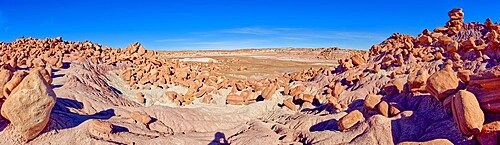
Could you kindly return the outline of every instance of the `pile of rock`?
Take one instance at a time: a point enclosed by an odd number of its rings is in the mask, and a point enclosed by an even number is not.
[[[500,66],[496,66],[500,58],[496,53],[500,49],[499,26],[488,18],[484,24],[474,23],[464,24],[464,14],[461,9],[453,9],[447,14],[450,18],[445,27],[438,27],[432,32],[426,29],[416,38],[409,35],[395,34],[380,44],[372,46],[366,57],[356,55],[349,59],[340,60],[339,65],[342,70],[332,74],[349,73],[344,79],[348,86],[354,85],[350,81],[363,79],[357,76],[355,70],[364,70],[357,67],[366,68],[364,72],[377,73],[382,69],[391,73],[391,81],[384,85],[383,91],[379,92],[380,95],[372,94],[367,95],[364,100],[364,109],[352,111],[339,120],[339,129],[346,130],[363,121],[365,117],[377,114],[388,117],[395,116],[405,109],[394,102],[390,102],[385,99],[410,93],[415,94],[429,94],[451,111],[458,129],[463,135],[474,136],[482,144],[498,144],[500,132],[498,121],[494,116],[500,112],[500,102],[498,98],[500,75]],[[342,92],[343,88],[341,83],[335,83],[340,80],[333,80],[329,86],[325,87],[331,95],[338,97]],[[434,64],[441,64],[436,68],[431,68]],[[494,66],[489,69],[485,66]]]

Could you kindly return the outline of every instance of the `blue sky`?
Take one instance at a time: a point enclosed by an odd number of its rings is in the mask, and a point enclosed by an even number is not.
[[[371,45],[379,43],[395,32],[416,35],[426,28],[432,29],[438,26],[443,26],[448,19],[447,12],[456,6],[464,9],[466,22],[476,21],[482,22],[489,17],[496,21],[500,20],[500,1],[496,0],[480,1],[458,0],[450,0],[438,1],[434,0],[402,1],[390,0],[386,1],[320,0],[253,0],[247,1],[225,0],[180,0],[154,1],[144,0],[140,1],[120,0],[75,0],[69,1],[43,0],[0,0],[0,41],[9,42],[23,36],[40,38],[62,36],[65,40],[74,41],[90,40],[93,42],[112,47],[125,47],[130,43],[139,41],[149,49],[217,49],[257,48],[266,47],[329,47],[336,46],[344,48],[361,49],[369,49]]]

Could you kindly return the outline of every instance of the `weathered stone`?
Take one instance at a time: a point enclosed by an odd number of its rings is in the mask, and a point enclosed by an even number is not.
[[[3,88],[3,93],[4,97],[8,98],[13,89],[18,86],[23,79],[28,75],[28,73],[24,71],[16,71],[18,72],[14,72],[14,74],[10,81],[5,84]]]
[[[150,116],[144,113],[137,111],[132,111],[130,114],[130,118],[131,118],[137,122],[144,124],[146,124],[150,123],[152,119],[151,118]]]
[[[365,63],[365,60],[359,55],[354,55],[351,59],[353,64],[356,66],[361,65]]]
[[[297,106],[293,103],[292,98],[291,98],[284,100],[283,103],[286,107],[293,111],[296,111],[297,110]]]
[[[4,90],[5,85],[8,83],[12,76],[12,71],[11,71],[7,69],[0,69],[0,90]],[[2,94],[4,93],[0,94],[0,98],[4,98],[7,97]]]
[[[334,87],[333,88],[332,94],[330,94],[334,97],[338,98],[343,91],[344,91],[344,88],[340,82],[336,82]]]
[[[399,79],[396,79],[391,82],[385,85],[384,88],[383,88],[387,95],[394,95],[398,94],[402,92],[404,87],[403,81]]]
[[[470,136],[471,135],[475,135],[480,133],[485,119],[483,113],[475,96],[470,92],[464,90],[460,90],[455,94],[450,97],[453,97],[452,102],[452,111],[454,120],[457,124],[462,134]]]
[[[137,93],[136,94],[136,98],[137,102],[141,103],[145,103],[145,99],[143,93],[139,92]]]
[[[47,124],[49,120],[50,114],[56,102],[56,96],[51,87],[42,77],[41,73],[37,70],[33,70],[21,82],[11,93],[10,97],[6,99],[1,109],[1,115],[7,119],[13,124],[16,131],[18,133],[24,138],[22,139],[30,140],[34,138],[44,129]]]
[[[399,105],[395,103],[390,103],[389,106],[389,112],[390,116],[394,116],[398,115],[401,111],[404,111],[404,108]]]
[[[98,134],[112,134],[113,132],[113,125],[111,123],[100,120],[91,120],[90,125],[90,132],[95,132],[96,136]]]
[[[426,91],[427,91],[439,101],[443,101],[447,97],[457,92],[457,88],[459,84],[459,80],[450,65],[445,65],[441,70],[436,72],[429,77],[426,84]]]
[[[338,128],[341,130],[346,130],[351,128],[358,123],[364,120],[363,114],[359,111],[358,110],[354,110],[352,111],[343,117],[338,121]]]
[[[248,103],[248,98],[245,98],[239,95],[233,94],[235,95],[228,95],[226,98],[226,102],[227,104],[236,105],[247,105]]]
[[[368,94],[365,98],[364,105],[367,109],[372,110],[378,105],[381,101],[382,96],[373,94]]]
[[[421,35],[423,36],[419,36],[417,39],[420,44],[427,44],[427,45],[432,43],[432,38],[429,36]]]
[[[457,77],[461,79],[460,80],[466,83],[468,83],[470,80],[470,76],[474,73],[470,70],[459,70],[457,73]]]
[[[497,145],[499,144],[500,130],[500,121],[496,121],[483,125],[481,132],[482,133],[477,134],[476,138],[480,145]]]
[[[387,102],[383,101],[381,101],[377,106],[377,108],[380,114],[386,117],[389,117],[389,104]]]
[[[409,87],[412,92],[425,92],[426,83],[428,78],[429,78],[429,74],[428,74],[427,70],[423,69],[419,69],[419,70],[411,72],[408,77],[408,81],[407,79],[408,85]]]
[[[304,86],[297,86],[293,88],[292,87],[290,94],[291,96],[296,97],[300,94],[301,94],[305,91],[306,87]]]

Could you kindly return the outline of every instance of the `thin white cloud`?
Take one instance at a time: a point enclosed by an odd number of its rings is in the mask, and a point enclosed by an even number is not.
[[[155,40],[155,42],[183,42],[190,41],[193,39],[181,38],[174,38],[170,39],[165,39]]]
[[[304,38],[300,37],[285,36],[280,36],[282,37],[278,37],[279,39],[290,40],[306,40]]]
[[[336,46],[344,48],[367,49],[373,44],[377,43],[385,39],[387,37],[379,33],[348,31],[342,31],[326,30],[306,28],[285,28],[245,27],[242,28],[226,29],[201,32],[189,32],[187,36],[182,36],[185,38],[173,38],[156,40],[159,46],[171,47],[175,49],[228,49],[251,48],[256,48],[285,47],[327,47]]]
[[[263,35],[270,35],[279,33],[279,31],[275,31],[274,29],[267,29],[256,27],[244,27],[242,28],[228,29],[222,30],[219,32],[226,33],[243,34]]]
[[[385,39],[386,37],[379,34],[368,32],[344,31],[339,31],[323,30],[303,28],[274,28],[252,27],[241,27],[243,28],[225,29],[218,32],[222,33],[243,34],[255,35],[272,36],[282,38],[299,38],[303,39],[310,38],[336,39],[347,39],[351,40],[360,39]],[[288,39],[291,40],[293,39]]]

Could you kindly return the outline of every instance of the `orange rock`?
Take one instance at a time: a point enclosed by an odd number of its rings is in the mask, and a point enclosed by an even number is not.
[[[381,101],[382,96],[373,94],[368,94],[365,98],[364,105],[367,109],[372,110],[378,105]]]
[[[177,99],[178,94],[176,92],[172,91],[167,91],[165,94],[168,100],[173,101],[176,97]]]
[[[292,98],[290,98],[283,101],[283,102],[286,107],[293,111],[296,111],[297,110],[297,106],[293,103]]]
[[[459,70],[457,74],[457,77],[464,82],[467,83],[470,81],[470,76],[474,73],[470,70]]]
[[[381,101],[377,106],[377,110],[378,110],[380,114],[386,117],[389,117],[389,104],[387,102],[383,101]]]
[[[352,111],[343,117],[338,121],[338,128],[341,130],[346,130],[351,128],[358,123],[364,120],[363,114],[359,111],[358,110],[354,110]]]
[[[52,83],[52,79],[51,74],[53,72],[47,72],[50,71],[44,68],[38,67],[39,68],[34,68],[39,71],[47,83],[51,84]]]
[[[426,83],[426,91],[427,91],[437,99],[437,100],[442,101],[447,97],[457,92],[457,88],[458,86],[459,80],[450,65],[445,65],[441,70],[436,72],[429,77]]]
[[[475,38],[473,37],[469,37],[469,39],[468,39],[465,41],[464,41],[460,44],[461,48],[466,49],[466,50],[473,49],[477,46],[475,42]]]
[[[248,103],[248,98],[244,98],[239,95],[233,94],[235,95],[228,95],[226,98],[226,102],[227,104],[236,105],[247,105]]]
[[[395,116],[399,114],[403,109],[404,111],[404,108],[399,105],[395,103],[391,103],[389,106],[389,112],[390,116]]]
[[[52,109],[56,103],[56,96],[50,85],[43,78],[38,70],[32,70],[11,93],[8,99],[7,98],[1,107],[1,115],[7,119],[13,124],[15,131],[21,135],[23,139],[30,140],[34,138],[45,128],[49,121],[50,115]]]
[[[270,99],[274,94],[277,88],[277,85],[275,84],[270,84],[270,86],[269,86],[263,90],[262,95],[263,98],[266,99]]]
[[[365,61],[362,57],[358,55],[354,55],[351,59],[352,60],[352,64],[354,64],[356,66],[361,65],[365,63]]]
[[[3,88],[3,96],[7,98],[9,98],[8,97],[14,88],[18,86],[23,79],[28,75],[28,73],[24,71],[16,71],[18,72],[14,72],[14,74],[10,81],[5,84]]]
[[[100,120],[93,120],[95,119],[91,120],[90,126],[90,130],[93,131],[94,131],[101,134],[112,134],[113,130],[113,125],[111,123]]]
[[[421,35],[423,36],[419,36],[417,39],[420,44],[427,44],[427,45],[432,43],[432,38],[429,36]]]
[[[419,70],[411,72],[408,77],[408,84],[412,92],[426,92],[425,88],[427,83],[428,77],[429,79],[429,75],[427,71],[428,70],[423,69],[419,69]]]
[[[285,95],[289,95],[290,93],[290,86],[287,82],[284,86],[284,89],[283,94]]]
[[[304,86],[297,86],[293,88],[292,87],[290,94],[291,96],[296,97],[300,94],[301,94],[305,91],[306,87]]]
[[[210,104],[213,98],[212,95],[206,95],[202,98],[201,102],[203,103]]]
[[[453,97],[452,102],[452,111],[454,119],[458,126],[460,131],[465,135],[475,135],[480,133],[485,119],[484,115],[474,94],[464,90],[460,90],[455,94],[450,97]]]
[[[435,58],[435,56],[434,55],[429,53],[428,55],[427,55],[423,58],[421,59],[425,62],[433,61]]]
[[[145,103],[145,99],[143,94],[141,92],[137,92],[139,93],[136,93],[136,100],[140,103]]]
[[[454,42],[454,40],[446,35],[443,35],[439,37],[438,40],[438,42],[442,45],[440,46],[445,46],[445,47]]]
[[[344,90],[344,88],[340,82],[336,82],[334,88],[333,86],[332,96],[338,98],[340,95]]]
[[[497,145],[499,144],[500,130],[500,121],[496,121],[483,125],[481,132],[476,137],[477,141],[482,145]]]
[[[301,99],[305,102],[313,103],[314,99],[315,99],[313,95],[309,94],[303,94],[303,97]]]
[[[4,90],[5,85],[8,83],[12,76],[12,72],[10,70],[4,69],[0,69],[0,90]],[[0,98],[2,98],[7,97],[2,94],[4,93],[0,94]]]
[[[131,118],[137,122],[144,124],[146,124],[150,123],[152,119],[151,118],[150,116],[144,113],[137,111],[132,111],[130,114],[130,118]]]
[[[404,86],[403,81],[399,79],[396,79],[391,82],[385,85],[384,88],[383,88],[387,95],[395,95],[401,93],[402,93]]]

